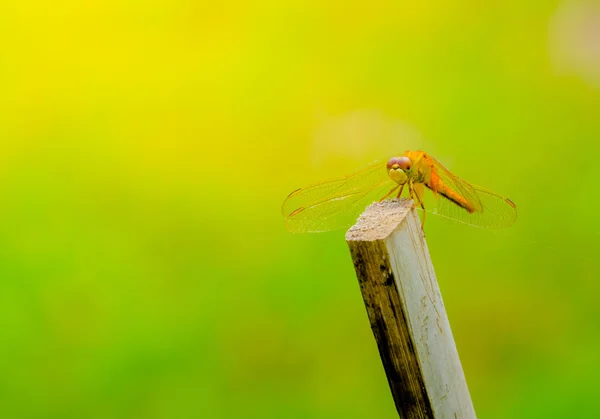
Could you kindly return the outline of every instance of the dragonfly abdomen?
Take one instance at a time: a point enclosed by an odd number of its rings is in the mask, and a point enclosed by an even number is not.
[[[474,206],[467,201],[464,197],[446,185],[438,175],[434,172],[432,172],[429,182],[424,183],[428,188],[454,203],[459,206],[463,208],[470,213],[476,212]]]

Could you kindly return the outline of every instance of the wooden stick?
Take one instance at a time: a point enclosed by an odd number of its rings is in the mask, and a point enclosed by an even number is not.
[[[432,418],[467,419],[476,417],[424,237],[419,220],[411,200],[393,199],[370,205],[346,235],[368,315],[396,406],[401,419]]]

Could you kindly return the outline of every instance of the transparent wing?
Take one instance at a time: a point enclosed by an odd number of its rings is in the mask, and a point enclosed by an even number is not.
[[[369,204],[382,198],[397,185],[387,175],[386,162],[376,161],[341,178],[301,188],[291,193],[283,203],[282,212],[286,220],[286,226],[289,231],[298,233],[309,232],[321,232],[350,227]]]
[[[427,155],[426,159],[432,167],[434,171],[444,184],[469,203],[471,207],[475,209],[476,212],[481,212],[483,208],[480,198],[481,198],[477,192],[474,186],[454,175],[444,166],[438,161],[431,156]]]
[[[439,194],[434,198],[436,202],[431,210],[426,206],[427,211],[448,219],[476,227],[485,228],[501,228],[510,226],[517,220],[517,212],[515,204],[509,199],[498,195],[492,192],[476,186],[472,186],[474,191],[477,193],[482,209],[471,213]]]
[[[508,227],[516,221],[517,213],[515,204],[507,198],[496,194],[486,189],[472,185],[456,176],[431,156],[427,155],[424,160],[431,166],[434,174],[431,183],[426,186],[434,192],[433,197],[425,198],[425,209],[429,212],[462,223],[481,228],[493,228]],[[456,202],[459,202],[473,210],[470,212]],[[436,174],[439,179],[434,179]]]

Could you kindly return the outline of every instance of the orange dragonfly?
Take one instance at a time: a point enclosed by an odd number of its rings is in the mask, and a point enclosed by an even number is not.
[[[321,232],[350,227],[370,203],[390,198],[400,198],[405,190],[416,206],[423,210],[423,226],[426,212],[430,212],[457,222],[483,228],[493,228],[508,227],[516,221],[517,213],[515,204],[509,199],[477,186],[472,185],[453,174],[434,158],[422,151],[407,151],[402,156],[390,158],[387,162],[376,161],[349,174],[342,178],[316,184],[295,190],[285,200],[282,207],[282,213],[286,221],[286,226],[289,231],[298,233],[309,232]],[[431,204],[426,200],[425,189],[429,189],[432,193],[430,198]]]

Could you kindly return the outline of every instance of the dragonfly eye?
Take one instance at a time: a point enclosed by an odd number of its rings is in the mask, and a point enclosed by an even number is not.
[[[387,164],[387,168],[388,170],[395,169],[410,170],[412,163],[410,159],[404,156],[400,157],[391,157]]]
[[[400,163],[401,157],[394,157],[390,158],[387,164],[387,169],[389,170],[393,169],[395,170],[400,168]]]
[[[405,171],[410,169],[412,163],[410,159],[404,156],[400,157],[391,157],[387,164],[387,168],[388,170],[395,169],[401,169]]]
[[[389,160],[387,164],[387,168],[388,170],[395,169],[402,169],[403,171],[410,170],[412,162],[411,161],[408,157],[403,156],[401,157],[393,157]]]
[[[410,170],[412,164],[411,160],[407,157],[403,157],[405,156],[398,158],[398,164],[401,169],[406,170]]]

